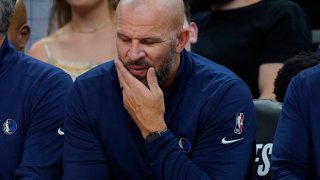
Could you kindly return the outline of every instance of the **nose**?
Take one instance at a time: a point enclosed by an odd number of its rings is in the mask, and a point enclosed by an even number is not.
[[[137,41],[132,41],[132,43],[131,47],[128,52],[128,55],[130,59],[134,61],[135,60],[139,60],[145,57],[145,53],[143,49],[140,46],[139,42]]]

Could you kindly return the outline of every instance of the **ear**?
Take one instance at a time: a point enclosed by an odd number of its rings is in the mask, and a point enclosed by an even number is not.
[[[189,40],[191,44],[193,44],[197,42],[198,36],[198,28],[196,24],[197,23],[191,22],[190,21],[189,27],[190,25],[189,31],[190,29],[190,38]]]
[[[0,48],[2,45],[3,41],[3,37],[1,35],[0,37]]]
[[[189,40],[189,30],[184,28],[182,28],[178,34],[178,42],[176,48],[176,53],[181,53],[183,49],[184,49],[186,45]]]
[[[24,24],[20,27],[19,32],[18,39],[18,43],[19,49],[23,51],[25,46],[27,43],[29,39],[30,35],[30,27],[26,24]]]

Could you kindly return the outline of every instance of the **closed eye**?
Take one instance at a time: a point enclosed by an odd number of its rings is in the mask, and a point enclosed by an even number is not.
[[[158,39],[154,38],[145,38],[147,39],[142,39],[141,42],[142,44],[151,45],[156,44],[162,42]]]
[[[123,35],[119,33],[118,32],[117,37],[123,42],[129,42],[132,40],[130,38]]]

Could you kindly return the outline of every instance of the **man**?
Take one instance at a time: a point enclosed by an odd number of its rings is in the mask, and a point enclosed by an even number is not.
[[[320,133],[320,113],[319,109],[320,105],[320,98],[319,94],[320,90],[320,65],[315,66],[301,72],[291,80],[284,100],[283,107],[278,124],[274,140],[274,143],[272,155],[272,171],[274,179],[320,179],[320,139],[319,141]]]
[[[116,25],[118,58],[111,62],[100,65],[77,79],[74,85],[68,105],[64,127],[65,133],[64,156],[64,179],[208,179],[213,178],[222,179],[245,179],[250,177],[255,153],[255,115],[251,96],[248,87],[230,71],[199,56],[188,52],[184,49],[189,37],[189,31],[183,28],[184,16],[184,9],[183,2],[179,0],[121,0],[116,12]]]
[[[14,46],[18,51],[24,52],[25,47],[28,41],[30,34],[30,29],[27,23],[27,15],[26,8],[24,2],[24,0],[17,0],[15,7],[14,14],[13,12],[12,19],[10,27],[9,25],[8,38],[9,40]]]
[[[63,139],[62,132],[57,130],[63,125],[62,121],[64,110],[65,97],[72,84],[70,76],[58,69],[17,52],[9,43],[6,35],[14,7],[14,1],[0,0],[0,101],[0,124],[2,128],[0,130],[0,179],[44,179],[48,180],[52,179],[56,180],[62,177],[62,153]]]
[[[282,67],[283,61],[296,54],[301,51],[310,51],[312,46],[311,35],[311,28],[308,20],[302,9],[293,2],[284,0],[209,0],[211,3],[211,11],[205,12],[200,12],[194,15],[194,20],[197,24],[199,28],[198,42],[192,46],[192,51],[201,55],[229,68],[248,84],[254,98],[267,99],[276,99],[273,93],[274,85],[274,81],[278,71]]]

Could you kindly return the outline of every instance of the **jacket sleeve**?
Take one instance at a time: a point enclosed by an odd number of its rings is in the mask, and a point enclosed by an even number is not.
[[[272,157],[272,175],[274,179],[311,179],[311,177],[308,177],[308,169],[311,169],[311,158],[310,154],[311,140],[309,137],[308,124],[305,118],[309,113],[303,111],[303,109],[308,109],[308,103],[306,103],[307,99],[305,95],[309,89],[307,86],[301,84],[295,77],[290,84],[287,91],[282,110],[276,131],[273,148]]]
[[[88,97],[83,93],[81,93],[81,89],[78,85],[76,81],[71,91],[69,100],[67,106],[64,128],[65,134],[65,141],[63,154],[64,160],[64,179],[70,180],[73,179],[75,180],[80,179],[108,179],[108,169],[104,152],[102,147],[98,140],[99,139],[95,134],[91,127],[92,127],[88,120],[89,120],[84,103]]]
[[[39,180],[37,179],[54,180],[62,178],[62,158],[63,136],[58,134],[58,129],[63,125],[63,121],[66,97],[71,87],[72,83],[70,76],[64,73],[53,75],[53,76],[46,81],[45,79],[38,87],[32,87],[28,101],[26,116],[27,116],[26,121],[27,123],[23,126],[26,127],[23,153],[21,161],[18,168],[15,173],[15,179],[32,179]]]
[[[252,170],[255,153],[255,135],[256,121],[252,98],[250,92],[247,87],[242,81],[237,80],[233,80],[221,86],[217,93],[210,96],[202,109],[201,121],[204,121],[203,126],[199,131],[199,136],[197,141],[192,149],[190,156],[185,155],[179,146],[178,141],[173,132],[167,131],[164,135],[153,141],[146,144],[152,164],[151,165],[156,172],[158,179],[199,179],[248,179],[252,174]]]

